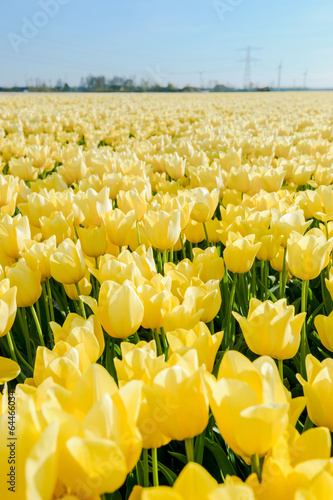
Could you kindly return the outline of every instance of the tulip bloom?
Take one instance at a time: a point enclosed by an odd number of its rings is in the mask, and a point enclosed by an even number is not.
[[[248,237],[234,239],[232,242],[232,237],[229,236],[225,250],[224,248],[223,256],[224,262],[226,266],[231,272],[238,273],[243,273],[247,272],[251,269],[256,255],[261,247],[261,243],[253,244],[253,239],[251,240],[250,236]]]
[[[208,399],[204,381],[204,376],[205,372],[204,367],[200,367],[192,374],[181,366],[172,366],[159,372],[154,379],[152,386],[146,388],[147,403],[152,413],[155,408],[161,408],[156,422],[160,430],[163,434],[171,439],[181,440],[193,437],[201,433],[206,427],[208,423]]]
[[[21,371],[20,367],[16,362],[11,359],[4,357],[0,357],[0,385],[4,384],[9,381],[14,379],[18,376]]]
[[[330,316],[318,315],[315,318],[314,323],[319,335],[321,341],[324,346],[329,350],[333,352],[333,311],[328,315]]]
[[[86,265],[82,253],[80,241],[75,244],[71,239],[65,239],[58,247],[56,251],[50,256],[50,268],[52,277],[57,281],[64,284],[74,284],[79,282],[84,277],[86,270]]]
[[[208,247],[204,250],[197,248],[193,248],[193,264],[198,270],[198,277],[205,283],[211,279],[215,279],[221,281],[223,277],[225,272],[224,265],[222,257],[219,257],[217,251],[216,247]]]
[[[191,219],[197,222],[204,223],[211,219],[215,211],[219,201],[219,190],[217,188],[210,192],[205,187],[199,187],[192,190],[193,199],[193,203],[192,208],[190,215]]]
[[[16,315],[17,307],[16,300],[17,290],[17,286],[11,287],[10,279],[2,279],[0,282],[0,337],[6,335],[11,329],[15,319]]]
[[[126,191],[120,191],[117,200],[118,206],[121,211],[125,214],[134,210],[135,212],[137,223],[142,219],[146,212],[146,208],[147,204],[146,199],[146,193],[144,189],[139,193],[137,189]]]
[[[306,369],[308,382],[299,374],[295,375],[303,387],[304,394],[307,399],[307,408],[308,414],[312,422],[317,426],[324,426],[329,428],[332,433],[333,431],[333,413],[332,409],[333,393],[333,359],[326,359],[322,362],[318,361],[311,353],[306,358]]]
[[[329,255],[333,244],[333,240],[326,241],[325,236],[317,237],[312,234],[303,236],[295,231],[293,231],[288,239],[287,254],[287,263],[293,275],[302,280],[310,280],[316,278],[328,263]]]
[[[131,237],[131,233],[135,226],[136,218],[135,211],[133,210],[125,214],[117,208],[109,212],[104,216],[104,221],[106,229],[107,236],[109,241],[115,245],[120,247],[129,245]]]
[[[299,314],[295,316],[295,309],[293,305],[287,306],[287,299],[281,299],[274,303],[269,300],[263,302],[253,297],[250,302],[247,320],[235,312],[232,313],[239,323],[241,327],[245,340],[249,348],[256,354],[270,356],[277,359],[288,359],[295,356],[299,348],[301,337],[301,328],[306,316],[305,312]]]
[[[17,303],[17,307],[28,307],[33,305],[38,300],[42,293],[40,272],[32,270],[27,264],[24,258],[21,258],[12,268],[6,268],[6,276],[9,280],[11,287],[16,287],[17,289],[16,299]]]
[[[127,280],[121,285],[112,281],[104,281],[100,289],[98,303],[91,297],[81,296],[81,298],[94,312],[105,330],[111,337],[120,338],[126,338],[136,332],[140,326],[144,316],[144,306],[137,293],[130,282]]]
[[[82,250],[87,256],[96,258],[106,253],[107,245],[105,226],[104,228],[103,226],[97,227],[92,226],[87,228],[83,228],[79,227],[78,232],[81,244]]]
[[[251,363],[245,356],[236,351],[228,351],[223,358],[220,366],[217,383],[210,381],[210,405],[218,427],[222,436],[233,451],[248,460],[254,455],[264,456],[284,433],[288,423],[288,414],[289,406],[286,395],[275,364],[271,358],[264,356]]]
[[[144,217],[144,230],[148,239],[153,247],[161,251],[164,250],[168,250],[176,244],[179,238],[181,229],[180,221],[181,219],[181,214],[179,210],[175,210],[170,214],[163,211],[151,211]]]
[[[24,250],[26,241],[31,239],[31,234],[28,217],[24,216],[18,215],[13,218],[6,214],[0,221],[0,246],[3,252],[9,257],[15,259],[19,259],[21,250]]]

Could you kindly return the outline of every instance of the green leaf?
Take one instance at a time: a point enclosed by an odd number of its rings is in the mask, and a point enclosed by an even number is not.
[[[187,459],[186,455],[180,453],[169,451],[168,452],[169,454],[174,457],[180,461],[184,464],[187,464]]]
[[[174,486],[173,485],[177,478],[176,474],[163,464],[160,462],[158,462],[158,467],[159,469],[166,479],[170,486]]]
[[[218,465],[223,481],[227,475],[236,475],[235,470],[230,461],[227,455],[218,444],[206,437],[205,440],[205,446],[213,455]]]

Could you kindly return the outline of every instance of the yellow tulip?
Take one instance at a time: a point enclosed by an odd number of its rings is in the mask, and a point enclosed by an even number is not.
[[[145,215],[144,222],[144,230],[148,239],[153,247],[159,250],[168,250],[176,244],[179,238],[181,229],[180,221],[181,219],[181,213],[179,210],[175,210],[170,214],[163,211],[150,211]]]
[[[161,328],[163,325],[162,309],[168,312],[172,311],[173,308],[180,304],[179,303],[178,299],[172,295],[170,291],[167,290],[157,291],[155,287],[149,284],[138,285],[137,292],[144,306],[144,315],[141,323],[144,328],[149,329],[154,329]]]
[[[78,227],[78,234],[80,239],[82,250],[88,256],[96,258],[102,255],[106,252],[107,246],[106,234],[105,227],[101,226],[99,227],[95,227],[91,227],[85,228]]]
[[[221,281],[223,277],[225,272],[224,265],[222,257],[219,257],[217,251],[216,247],[208,247],[204,250],[197,248],[193,248],[193,265],[199,270],[198,277],[204,282],[214,279]]]
[[[91,297],[81,296],[82,300],[93,310],[106,332],[111,336],[117,338],[125,338],[136,332],[140,326],[144,315],[144,306],[137,293],[130,282],[126,280],[120,285],[112,281],[105,281],[100,288],[98,303]]]
[[[21,258],[12,268],[6,268],[6,276],[9,280],[11,287],[17,287],[17,292],[16,297],[17,307],[28,307],[34,304],[38,300],[41,295],[42,290],[41,287],[41,277],[40,272],[32,270],[27,264],[24,258]]]
[[[131,232],[134,228],[136,219],[136,216],[134,210],[130,211],[125,214],[117,208],[116,209],[107,213],[104,217],[104,221],[108,238],[110,242],[120,247],[129,245]]]
[[[56,248],[56,236],[52,236],[48,239],[41,243],[33,242],[31,246],[27,245],[25,250],[21,252],[21,255],[25,260],[30,268],[41,273],[41,281],[51,277],[50,264],[50,257]]]
[[[9,381],[14,379],[18,376],[21,371],[20,367],[16,362],[11,359],[4,357],[0,357],[0,385],[4,384]]]
[[[10,279],[2,279],[0,282],[0,337],[5,335],[11,330],[16,316],[17,306],[16,302],[17,290],[17,286],[11,287]]]
[[[299,209],[293,212],[284,214],[284,215],[276,209],[272,209],[272,213],[271,228],[275,229],[278,235],[282,236],[281,246],[287,247],[287,241],[292,231],[296,231],[301,234],[303,234],[312,221],[311,220],[306,222],[305,220],[303,211]]]
[[[206,283],[202,283],[197,286],[190,286],[185,290],[183,305],[194,311],[204,310],[203,311],[200,319],[207,324],[214,319],[220,309],[222,299],[218,280],[211,280]]]
[[[190,213],[191,219],[197,222],[202,223],[206,222],[211,219],[215,211],[219,201],[219,189],[215,189],[210,192],[205,187],[200,187],[192,190],[192,209]]]
[[[49,239],[55,235],[57,246],[67,238],[72,239],[74,235],[73,219],[73,215],[71,214],[67,217],[64,216],[62,212],[54,211],[50,217],[42,216],[40,219],[40,224],[42,235],[44,239]]]
[[[254,455],[264,456],[274,445],[285,430],[288,423],[288,413],[289,405],[275,363],[271,358],[264,356],[251,363],[246,357],[236,351],[228,351],[223,357],[220,367],[217,382],[210,382],[210,404],[218,427],[222,436],[233,451],[248,460]]]
[[[90,274],[87,268],[85,275],[78,283],[78,287],[80,291],[80,294],[90,295],[92,289],[92,285],[90,279]],[[77,301],[79,300],[79,296],[78,291],[75,284],[63,284],[66,294],[71,300],[75,300]]]
[[[169,359],[173,353],[178,353],[182,354],[191,348],[197,350],[199,365],[204,364],[210,373],[213,369],[216,355],[223,338],[223,332],[218,332],[213,335],[212,336],[208,328],[204,323],[200,322],[193,329],[187,330],[180,328],[166,333],[169,345]]]
[[[151,387],[147,387],[145,391],[149,408],[153,412],[155,407],[160,408],[159,414],[155,411],[157,425],[162,433],[171,439],[181,440],[193,437],[203,432],[208,423],[208,399],[204,382],[204,375],[205,371],[203,367],[199,368],[192,374],[184,368],[180,366],[172,366],[159,372],[154,379]]]
[[[83,219],[82,223],[85,227],[94,226],[101,226],[103,223],[103,219],[104,215],[110,211],[112,207],[111,201],[109,198],[109,188],[105,186],[98,194],[93,188],[88,188],[86,192],[80,191],[75,195],[74,203],[79,208],[83,215]]]
[[[241,238],[237,238],[233,240],[233,236],[229,235],[226,247],[223,253],[223,258],[226,266],[231,272],[238,273],[243,273],[247,272],[251,269],[256,255],[261,247],[261,243],[253,244],[253,240],[249,237]]]
[[[9,170],[11,174],[18,177],[24,181],[31,181],[36,180],[38,176],[39,170],[38,168],[33,167],[33,160],[29,158],[22,157],[17,159],[16,158],[12,158],[9,163]]]
[[[57,249],[50,257],[50,268],[52,277],[57,281],[64,284],[74,284],[79,282],[84,277],[86,270],[86,265],[83,256],[80,241],[75,244],[71,239],[65,239],[57,248]]]
[[[293,275],[302,280],[310,280],[316,278],[328,263],[329,255],[333,244],[333,240],[326,241],[325,236],[317,237],[312,234],[303,236],[295,231],[292,231],[288,240],[287,255],[287,263]]]
[[[288,359],[295,356],[299,348],[301,338],[300,335],[301,329],[307,313],[301,313],[295,316],[295,311],[294,306],[287,306],[287,299],[281,299],[274,303],[269,300],[262,302],[255,298],[251,298],[249,308],[247,319],[235,312],[232,313],[239,323],[241,327],[245,340],[249,348],[256,354],[270,356],[277,359]]]
[[[30,239],[31,235],[28,217],[19,215],[12,218],[8,215],[4,215],[0,220],[0,243],[1,249],[9,258],[17,259],[20,257],[20,253],[25,247],[26,241]]]
[[[133,210],[135,211],[136,219],[139,222],[144,216],[146,212],[146,205],[147,207],[146,198],[146,194],[145,190],[140,192],[136,189],[125,191],[120,191],[117,198],[118,208],[125,214]]]
[[[311,353],[306,358],[306,369],[308,381],[306,381],[297,373],[297,378],[303,386],[304,395],[307,397],[307,408],[310,419],[315,425],[328,427],[332,433],[333,429],[333,415],[332,411],[333,391],[333,359],[326,359],[322,362],[318,361]]]

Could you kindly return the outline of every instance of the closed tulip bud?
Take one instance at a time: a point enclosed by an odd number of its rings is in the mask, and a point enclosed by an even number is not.
[[[74,235],[73,218],[72,214],[65,218],[62,212],[53,212],[50,217],[41,216],[40,220],[40,224],[42,235],[44,239],[50,239],[53,235],[56,237],[56,241],[58,245],[62,242],[67,238],[72,239]]]
[[[295,316],[295,311],[294,306],[287,306],[286,299],[281,299],[274,303],[269,300],[262,302],[258,299],[252,298],[250,302],[249,310],[247,319],[243,318],[240,314],[233,312],[234,316],[240,324],[245,340],[250,350],[257,354],[270,356],[277,359],[288,359],[294,357],[299,349],[301,328],[307,313],[301,313]]]
[[[9,163],[9,170],[11,174],[18,177],[24,181],[32,181],[38,178],[39,169],[34,167],[33,166],[33,159],[22,157],[18,159],[12,158]]]
[[[196,244],[201,242],[205,239],[205,235],[203,223],[194,221],[195,220],[190,219],[188,224],[184,232],[186,239],[192,243]]]
[[[14,322],[16,316],[17,306],[16,301],[17,289],[16,285],[11,288],[11,285],[9,279],[2,279],[0,282],[0,337],[6,335],[10,330]]]
[[[223,227],[222,225],[223,223],[219,219],[215,218],[216,219],[211,219],[206,222],[206,228],[209,242],[210,242],[215,244],[221,241],[220,236],[220,232]]]
[[[217,382],[210,382],[210,405],[218,427],[223,438],[233,451],[248,460],[254,455],[264,456],[275,444],[283,434],[288,424],[288,414],[289,404],[274,361],[268,357],[261,357],[252,363],[243,355],[235,351],[228,351],[223,357],[220,367]]]
[[[204,250],[197,248],[193,248],[193,263],[195,267],[199,270],[198,276],[204,283],[212,279],[222,280],[224,275],[225,271],[224,265],[222,257],[219,257],[216,247],[208,247]]]
[[[327,316],[321,315],[317,315],[315,318],[314,323],[318,333],[321,341],[325,348],[333,352],[333,338],[332,334],[333,320],[333,311]]]
[[[102,255],[106,252],[107,246],[106,233],[104,225],[99,227],[93,227],[83,228],[79,227],[78,232],[81,244],[82,250],[87,256],[96,258]]]
[[[270,262],[271,265],[273,269],[279,272],[281,272],[283,270],[283,266],[285,249],[284,247],[280,246],[276,255]],[[289,272],[289,268],[288,263],[286,260],[285,266],[285,270]]]
[[[0,243],[1,249],[9,258],[17,259],[20,257],[20,253],[25,247],[26,241],[30,239],[31,235],[29,221],[26,216],[22,217],[20,214],[12,218],[8,215],[4,215],[2,219],[0,219]]]
[[[248,272],[251,268],[253,264],[255,258],[261,246],[260,242],[253,244],[253,238],[248,237],[242,238],[238,238],[233,240],[233,236],[228,237],[227,245],[223,253],[223,258],[226,266],[231,272],[238,273],[243,273]]]
[[[58,247],[56,251],[50,256],[50,268],[52,277],[57,281],[64,284],[74,284],[79,282],[84,277],[86,270],[86,265],[82,253],[80,241],[75,244],[71,239],[65,239]]]
[[[115,245],[120,247],[129,245],[131,237],[131,233],[133,229],[135,229],[136,216],[134,210],[131,211],[125,214],[117,208],[109,212],[104,216],[104,222],[106,229],[108,240]]]
[[[112,281],[105,281],[101,286],[99,295],[98,304],[94,298],[82,296],[82,300],[92,309],[98,318],[106,332],[111,336],[117,338],[126,338],[136,332],[139,328],[143,319],[144,313],[144,306],[137,293],[130,282],[126,280],[123,284],[120,285]]]
[[[195,311],[203,310],[201,317],[201,321],[208,323],[215,318],[220,309],[222,299],[218,280],[211,280],[206,283],[203,283],[198,286],[189,286],[186,290],[184,297],[183,305],[187,306]]]
[[[192,199],[193,203],[192,208],[190,215],[191,219],[197,222],[204,223],[211,219],[215,211],[219,201],[219,190],[217,188],[210,192],[205,187],[201,187],[193,189],[191,193],[193,197]]]
[[[333,244],[333,240],[326,241],[324,236],[317,237],[312,234],[306,234],[303,236],[295,231],[293,231],[288,239],[287,256],[287,263],[293,275],[302,280],[310,280],[315,278],[319,275],[323,268],[327,266],[330,252]]]
[[[295,375],[303,387],[304,394],[307,399],[307,409],[309,417],[316,426],[321,426],[328,427],[331,432],[333,432],[333,414],[331,410],[331,402],[333,399],[333,360],[329,358],[321,362],[315,358],[311,353],[306,358],[306,369],[308,381],[304,380],[300,374]]]
[[[278,236],[275,232],[268,231],[264,232],[258,232],[256,235],[256,242],[262,243],[260,247],[256,256],[258,260],[265,261],[270,261],[274,259],[277,255],[279,251],[282,239],[282,235]]]
[[[181,214],[179,210],[175,210],[170,214],[163,211],[149,211],[144,218],[144,230],[148,239],[153,247],[159,250],[168,250],[175,245],[179,237],[181,229],[180,222],[181,218]]]
[[[14,379],[18,376],[21,371],[20,367],[16,362],[9,358],[4,357],[0,357],[0,385],[2,385],[9,381]],[[0,307],[1,309],[1,304]]]
[[[161,409],[156,423],[163,434],[171,439],[181,440],[193,437],[201,433],[206,427],[208,423],[208,399],[204,381],[205,371],[203,367],[199,368],[192,374],[181,366],[172,366],[163,370],[157,374],[151,387],[147,387],[146,391],[147,403],[152,412],[156,407]]]
[[[32,241],[32,245],[21,252],[21,256],[25,259],[28,266],[33,270],[40,272],[41,276],[41,280],[43,283],[46,279],[51,277],[50,264],[50,257],[56,249],[56,236],[52,236],[47,240],[42,243],[37,243]]]
[[[146,212],[146,194],[145,190],[139,192],[135,189],[127,191],[120,191],[117,200],[118,206],[121,211],[126,214],[133,210],[135,211],[136,219],[139,222],[144,216]]]
[[[27,264],[24,258],[21,258],[12,268],[6,268],[6,276],[9,280],[11,287],[17,287],[17,293],[16,297],[17,307],[28,307],[34,304],[38,300],[41,295],[42,290],[41,287],[41,277],[40,272],[32,270]]]

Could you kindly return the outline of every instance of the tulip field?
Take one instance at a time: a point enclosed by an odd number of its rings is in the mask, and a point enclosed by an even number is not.
[[[0,95],[0,499],[5,500],[323,500],[333,499],[333,466],[331,434],[333,422],[333,92],[276,92],[272,93],[176,94],[82,94]]]

